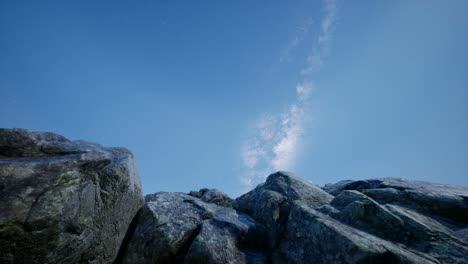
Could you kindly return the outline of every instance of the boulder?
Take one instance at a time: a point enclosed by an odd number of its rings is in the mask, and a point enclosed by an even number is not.
[[[301,201],[295,201],[292,206],[284,233],[277,252],[273,257],[273,263],[438,263],[437,259],[430,256],[411,251],[390,242],[348,226],[341,223],[311,208],[305,203]]]
[[[143,203],[140,181],[135,165],[134,157],[131,152],[123,148],[110,148],[84,141],[71,141],[62,136],[52,133],[31,132],[23,129],[0,129],[0,263],[109,263],[113,261],[130,222]]]
[[[412,209],[428,216],[434,216],[440,218],[449,224],[462,225],[468,225],[468,188],[466,187],[432,183],[420,181],[412,181],[395,178],[386,178],[382,179],[374,179],[358,181],[342,181],[335,184],[328,184],[323,189],[334,195],[338,195],[342,190],[356,190],[361,192],[372,198],[376,201],[382,204],[390,203]]]
[[[260,223],[268,230],[266,241],[268,241],[270,248],[274,248],[279,238],[285,223],[288,217],[290,207],[292,202],[296,200],[301,200],[309,206],[313,208],[328,204],[333,198],[333,196],[325,192],[318,186],[313,184],[307,180],[294,175],[292,173],[280,171],[270,175],[267,179],[265,183],[259,185],[253,190],[241,196],[234,201],[234,209],[244,212],[250,215]]]
[[[343,181],[336,184],[327,184],[324,189],[336,195],[333,201],[329,204],[316,209],[329,216],[335,220],[359,230],[402,246],[410,250],[433,258],[442,263],[468,263],[468,243],[464,232],[466,225],[464,221],[466,213],[464,203],[468,188],[457,186],[444,185],[398,179],[390,178],[386,179],[374,179],[362,181]]]
[[[188,194],[160,192],[143,197],[133,155],[125,148],[110,148],[84,141],[73,141],[56,134],[33,132],[22,129],[0,129],[0,263],[202,263],[206,264],[321,263],[468,263],[468,187],[454,186],[391,178],[354,181],[349,180],[327,185],[322,188],[288,172],[278,172],[268,176],[267,180],[249,192],[234,200],[219,190],[205,188]]]
[[[196,197],[181,193],[166,193],[162,192],[147,196],[145,204],[138,214],[138,220],[128,245],[123,245],[124,249],[121,263],[205,263],[209,264],[222,263],[264,263],[264,258],[260,245],[261,230],[252,218],[247,215],[236,212],[233,208],[219,206],[211,203],[207,203]]]
[[[203,188],[198,191],[193,191],[189,192],[189,195],[199,198],[203,201],[209,203],[213,203],[219,205],[219,206],[232,207],[232,204],[233,200],[223,192],[219,191],[220,190]]]
[[[341,210],[339,213],[334,215],[334,218],[338,220],[342,223],[346,224],[379,237],[395,241],[400,239],[404,223],[400,218],[392,213],[386,208],[360,192],[353,190],[345,190],[340,193],[330,204]]]

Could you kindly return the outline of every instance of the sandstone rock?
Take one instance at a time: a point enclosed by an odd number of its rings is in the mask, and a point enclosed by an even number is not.
[[[140,180],[136,170],[133,155],[125,148],[110,148],[84,141],[71,141],[57,134],[49,133],[32,132],[22,129],[0,129],[0,263],[111,263],[115,257],[130,221],[143,203]]]

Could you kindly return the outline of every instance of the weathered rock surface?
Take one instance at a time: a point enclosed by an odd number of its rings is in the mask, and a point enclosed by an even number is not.
[[[109,148],[83,141],[71,141],[52,133],[36,133],[18,129],[0,129],[0,263],[204,263],[208,264],[239,263],[468,263],[468,187],[454,186],[391,178],[356,181],[349,180],[327,185],[322,188],[288,172],[278,172],[271,175],[253,190],[234,200],[219,190],[203,189],[186,194],[161,192],[145,196],[144,204],[132,154],[127,150],[120,148]]]
[[[401,248],[427,258],[433,258],[432,262],[449,263],[468,263],[468,241],[466,235],[468,212],[468,187],[444,185],[418,181],[410,181],[394,178],[385,178],[360,181],[345,181],[326,185],[323,189],[337,196],[330,204],[333,210],[326,206],[317,209],[337,221],[397,245]]]
[[[224,193],[220,191],[215,189],[210,189],[204,188],[197,191],[192,191],[188,194],[190,195],[199,198],[203,201],[209,203],[213,203],[219,205],[219,206],[232,207],[232,204],[233,200],[228,196]]]
[[[268,230],[266,239],[270,248],[274,248],[282,232],[288,217],[290,208],[293,201],[298,200],[304,201],[307,205],[313,208],[329,203],[333,198],[333,196],[325,192],[318,186],[311,183],[306,180],[287,172],[278,172],[269,176],[265,183],[259,185],[253,190],[243,195],[235,200],[234,205],[235,209],[246,213],[250,215],[260,223]]]
[[[107,148],[97,144],[83,141],[71,141],[57,134],[33,132],[21,129],[0,129],[0,263],[111,263],[115,257],[130,222],[143,203],[140,180],[135,167],[133,154],[123,148]]]
[[[397,245],[351,227],[334,220],[316,211],[300,201],[296,201],[291,210],[284,236],[279,247],[280,255],[274,261],[278,263],[437,263],[437,260],[429,256],[422,255],[407,250]]]
[[[333,184],[328,184],[323,189],[335,196],[343,190],[356,190],[361,192],[372,198],[376,201],[383,204],[389,203],[403,206],[427,214],[442,218],[445,221],[452,222],[455,224],[468,225],[468,188],[466,187],[437,184],[419,181],[411,181],[395,178],[386,178],[382,179],[373,179],[361,181],[344,181]]]
[[[208,264],[215,263],[264,263],[264,258],[260,245],[261,230],[252,218],[247,215],[236,212],[233,208],[219,206],[211,203],[207,203],[196,197],[181,193],[157,193],[146,197],[146,203],[138,214],[138,220],[128,245],[123,245],[124,250],[121,262],[126,263],[204,263]]]

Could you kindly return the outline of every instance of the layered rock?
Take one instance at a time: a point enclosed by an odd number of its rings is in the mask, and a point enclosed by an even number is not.
[[[466,222],[468,215],[468,187],[444,185],[418,181],[410,181],[394,178],[385,178],[360,181],[345,181],[326,185],[323,189],[338,196],[329,204],[334,208],[326,206],[317,209],[337,221],[398,245],[402,248],[428,258],[433,258],[433,262],[450,263],[468,263],[468,241],[465,233],[468,226]]]
[[[335,184],[328,184],[323,189],[335,196],[344,190],[356,190],[365,194],[380,203],[385,204],[389,203],[409,208],[419,212],[439,218],[443,221],[457,225],[468,225],[468,188],[466,187],[448,185],[417,181],[411,181],[395,178],[386,178],[382,179],[374,179],[359,181],[342,181]]]
[[[143,203],[140,181],[132,154],[124,148],[110,148],[84,141],[71,141],[57,134],[33,132],[21,129],[0,129],[0,263],[109,263],[113,261],[130,222]]]

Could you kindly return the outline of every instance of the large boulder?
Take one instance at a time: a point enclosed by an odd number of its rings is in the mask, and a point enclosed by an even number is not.
[[[466,219],[468,206],[467,201],[468,187],[444,185],[390,178],[386,179],[374,179],[362,181],[345,181],[327,185],[323,188],[336,196],[332,202],[317,209],[317,211],[324,213],[338,222],[404,247],[411,251],[431,257],[443,263],[468,263],[468,243],[465,232],[467,226]]]
[[[270,248],[274,248],[281,234],[288,216],[291,205],[293,201],[300,200],[306,203],[309,207],[313,208],[328,204],[333,198],[333,196],[325,192],[318,186],[308,181],[289,172],[280,171],[269,175],[265,183],[259,185],[253,190],[241,196],[234,201],[234,208],[250,215],[263,225],[267,231],[267,239]]]
[[[335,184],[327,184],[323,189],[333,195],[337,195],[344,190],[356,190],[365,194],[381,204],[395,204],[412,209],[429,216],[434,216],[442,219],[448,223],[468,225],[468,188],[466,187],[432,183],[420,181],[412,181],[396,178],[385,178],[381,179],[375,179],[355,181],[342,181]]]
[[[265,259],[261,251],[261,230],[252,218],[247,215],[237,212],[231,208],[205,202],[196,197],[181,193],[167,193],[164,192],[146,196],[146,203],[138,214],[135,228],[132,232],[129,242],[122,245],[122,257],[117,263],[202,263],[211,264],[234,263],[264,263]]]
[[[128,226],[135,214],[143,203],[140,181],[132,153],[123,148],[110,148],[84,141],[72,141],[53,133],[32,132],[22,129],[0,129],[0,263],[108,263],[113,262]]]
[[[411,251],[395,244],[346,225],[339,222],[311,208],[301,201],[294,201],[282,239],[279,246],[279,249],[274,256],[273,263],[438,263],[438,261],[430,256]]]

